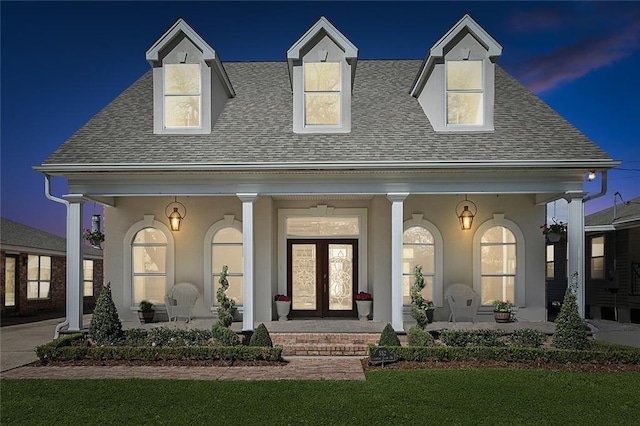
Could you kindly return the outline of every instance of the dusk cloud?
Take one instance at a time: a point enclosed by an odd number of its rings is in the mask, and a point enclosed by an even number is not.
[[[573,44],[561,47],[549,53],[532,57],[515,72],[516,77],[533,92],[540,93],[554,88],[563,83],[573,81],[595,70],[612,64],[617,61],[633,54],[640,45],[640,22],[635,22],[615,32],[611,32],[603,36],[583,39]]]

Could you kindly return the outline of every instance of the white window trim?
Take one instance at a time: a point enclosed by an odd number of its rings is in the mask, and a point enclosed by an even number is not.
[[[606,255],[607,251],[606,242],[606,238],[604,234],[590,236],[589,241],[590,256],[589,259],[589,278],[592,280],[597,280],[604,281],[607,275],[606,264]],[[593,261],[597,258],[603,258],[602,272],[602,276],[594,277],[593,272]],[[602,238],[603,254],[602,256],[594,256],[593,254],[594,240],[599,239],[597,238]]]
[[[28,254],[28,256],[36,256],[38,259],[38,278],[35,280],[30,280],[27,272],[27,281],[26,279],[27,287],[27,301],[49,300],[52,299],[52,284],[53,262],[53,257],[48,255],[32,254]],[[49,280],[45,280],[41,278],[42,273],[41,260],[44,257],[48,257],[50,265],[50,275]],[[38,297],[34,298],[28,298],[28,289],[29,283],[31,283],[35,281],[38,285]],[[40,297],[41,291],[41,283],[49,283],[49,289],[47,297]],[[18,274],[17,263],[16,261],[16,274]]]
[[[486,123],[486,73],[484,67],[484,60],[480,59],[474,59],[464,60],[454,59],[445,61],[444,92],[444,115],[443,115],[445,127],[451,130],[456,130],[479,129],[485,127]],[[477,124],[463,123],[448,123],[448,96],[449,92],[458,93],[480,93],[482,96],[481,109],[482,107],[482,122]],[[481,62],[481,70],[482,74],[481,78],[482,84],[482,89],[464,90],[450,90],[447,88],[448,74],[448,62]]]
[[[212,249],[213,238],[217,232],[225,228],[233,228],[237,230],[242,234],[243,231],[242,222],[235,219],[235,215],[224,215],[224,219],[216,222],[209,227],[204,237],[204,244],[203,248],[204,258],[204,269],[203,273],[204,279],[204,302],[209,308],[211,312],[217,312],[217,306],[214,306],[213,293]],[[241,305],[238,305],[238,312],[242,312]]]
[[[403,223],[403,232],[412,227],[417,226],[424,228],[431,233],[434,239],[434,264],[433,287],[433,301],[436,307],[443,307],[443,259],[444,255],[442,235],[436,225],[429,221],[424,219],[422,214],[413,214],[412,219],[408,220]],[[404,305],[405,307],[410,305]]]
[[[525,245],[525,240],[523,232],[517,224],[511,220],[505,219],[503,214],[494,214],[492,219],[488,220],[479,226],[474,235],[473,242],[473,288],[480,296],[481,292],[481,238],[487,230],[495,226],[502,226],[510,230],[513,234],[516,240],[516,270],[514,288],[514,300],[513,302],[516,307],[525,307]],[[480,308],[489,306],[483,305]]]
[[[358,240],[358,281],[357,285],[358,291],[371,291],[368,288],[367,262],[368,242],[367,232],[368,228],[367,212],[367,208],[335,208],[324,205],[319,205],[305,209],[278,209],[278,293],[283,294],[287,294],[287,245],[286,220],[291,217],[359,217],[360,236],[312,236],[302,237],[296,236],[291,238],[302,239],[336,239],[345,238]]]
[[[166,254],[166,270],[165,295],[174,286],[175,278],[175,272],[174,265],[175,257],[174,253],[175,247],[173,235],[168,227],[161,222],[154,220],[154,215],[143,215],[144,219],[133,224],[127,231],[123,240],[123,260],[124,258],[123,277],[124,288],[123,297],[123,306],[129,306],[132,312],[137,311],[138,307],[133,304],[132,258],[132,245],[134,236],[143,229],[151,227],[157,229],[165,235],[167,241]]]

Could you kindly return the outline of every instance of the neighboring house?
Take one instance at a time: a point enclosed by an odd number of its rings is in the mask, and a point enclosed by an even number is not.
[[[585,251],[586,273],[586,309],[590,317],[597,319],[618,320],[622,322],[640,323],[640,197],[631,200],[592,214],[585,218],[586,244]]]
[[[105,205],[105,280],[112,283],[113,297],[122,319],[133,318],[140,299],[151,299],[162,313],[164,296],[176,283],[191,282],[201,290],[201,315],[215,313],[215,294],[222,265],[229,265],[230,295],[236,299],[243,316],[243,330],[252,330],[255,323],[276,318],[274,295],[282,293],[293,297],[291,317],[356,317],[354,294],[364,290],[373,294],[373,318],[401,330],[409,315],[409,291],[415,265],[422,265],[427,285],[423,293],[437,305],[436,319],[446,320],[449,314],[443,298],[448,285],[463,282],[482,295],[481,319],[491,319],[491,302],[496,298],[514,300],[521,320],[545,321],[545,239],[539,227],[544,221],[546,203],[562,197],[569,201],[569,269],[583,271],[583,252],[584,238],[583,179],[588,171],[604,173],[618,163],[496,64],[503,48],[467,14],[431,47],[425,60],[358,60],[358,49],[323,16],[286,51],[286,62],[222,62],[218,53],[181,18],[145,52],[151,69],[109,104],[35,169],[50,177],[66,177],[71,195],[67,196],[69,222],[78,226],[84,201]],[[68,238],[71,249],[82,242],[74,225]],[[183,216],[179,231],[171,231],[170,215],[177,226]],[[79,327],[76,312],[69,328]]]
[[[0,218],[0,310],[3,317],[21,315],[29,315],[48,312],[64,312],[66,307],[66,256],[67,244],[66,239],[22,224],[5,218]],[[102,285],[102,251],[91,247],[85,247],[82,264],[83,273],[82,286],[84,295],[83,302],[85,310],[93,309],[96,297]]]

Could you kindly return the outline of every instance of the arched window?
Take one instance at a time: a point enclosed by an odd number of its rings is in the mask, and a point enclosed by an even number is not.
[[[411,301],[410,292],[411,286],[415,283],[414,272],[415,266],[421,265],[425,281],[425,287],[422,291],[423,298],[434,301],[437,306],[442,306],[442,238],[437,228],[429,222],[422,219],[422,215],[414,215],[413,219],[405,222],[403,237],[403,304],[408,305]]]
[[[518,225],[499,216],[498,219],[488,221],[480,226],[474,238],[474,288],[481,296],[481,305],[492,305],[493,300],[508,300],[519,306],[524,306],[524,290],[523,286],[524,264],[524,237]]]
[[[133,303],[136,304],[143,300],[148,300],[155,304],[164,303],[164,297],[166,292],[167,280],[167,239],[163,232],[153,227],[146,227],[135,234],[131,247],[132,255],[132,273],[133,295]]]
[[[155,304],[164,304],[164,297],[174,283],[174,242],[172,233],[166,225],[154,219],[154,215],[144,215],[144,219],[135,223],[128,229],[123,241],[124,265],[123,264],[124,302],[125,306],[130,306],[132,310],[137,310],[138,303],[142,300],[148,300]]]
[[[216,232],[213,237],[212,244],[212,274],[214,305],[218,304],[215,296],[217,291],[220,286],[219,282],[220,273],[224,264],[228,266],[228,276],[229,288],[227,292],[227,296],[235,301],[237,305],[242,305],[243,301],[243,255],[242,232],[232,227],[225,227]]]
[[[216,290],[220,287],[218,281],[223,264],[228,266],[228,274],[229,288],[227,292],[228,297],[234,299],[237,305],[243,305],[243,246],[242,223],[235,219],[235,215],[225,215],[223,219],[211,225],[204,237],[204,301],[212,312],[217,312]]]

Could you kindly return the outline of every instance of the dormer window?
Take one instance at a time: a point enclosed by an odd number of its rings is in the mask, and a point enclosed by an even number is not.
[[[153,134],[210,134],[213,127],[229,99],[235,97],[235,92],[218,55],[183,19],[179,19],[146,51],[146,58],[153,69]]]
[[[351,129],[351,97],[357,61],[357,48],[325,18],[321,17],[287,52],[287,56],[293,101],[293,133],[349,133]]]
[[[483,61],[473,60],[471,61],[447,61],[446,72],[446,92],[447,114],[447,125],[453,125],[459,124],[466,125],[482,125],[484,117],[483,96]]]
[[[164,64],[164,124],[165,128],[198,128],[201,124],[201,73],[200,64]]]
[[[334,62],[329,63],[325,62],[317,63],[304,63],[304,100],[305,126],[319,125],[334,126],[340,125],[341,121],[340,107],[341,93],[341,80],[340,63]]]

